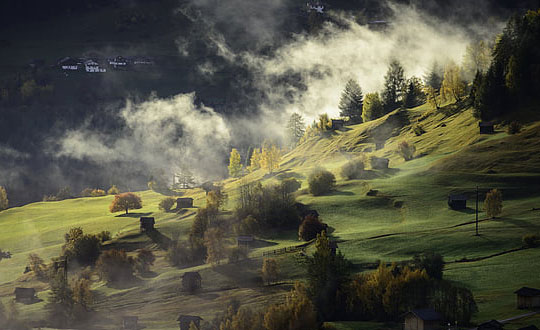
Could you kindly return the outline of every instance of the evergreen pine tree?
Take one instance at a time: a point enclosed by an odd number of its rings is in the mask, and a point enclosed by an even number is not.
[[[341,111],[340,116],[344,117],[348,117],[351,122],[356,124],[362,122],[363,98],[362,90],[358,83],[354,80],[350,79],[347,83],[343,92],[342,92],[338,107]]]
[[[394,60],[391,63],[388,69],[387,73],[385,77],[384,89],[382,95],[382,99],[385,113],[388,113],[394,110],[399,106],[402,99],[402,93],[405,82],[404,69],[398,61]]]

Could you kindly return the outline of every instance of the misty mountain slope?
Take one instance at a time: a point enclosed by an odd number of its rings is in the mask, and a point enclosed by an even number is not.
[[[330,225],[330,235],[339,242],[339,249],[361,270],[368,270],[379,261],[399,261],[409,259],[417,253],[431,249],[442,254],[447,262],[448,278],[472,288],[481,309],[475,320],[509,317],[515,314],[513,291],[522,285],[539,286],[540,280],[532,275],[517,280],[514,275],[515,267],[533,267],[536,250],[525,250],[476,262],[460,262],[464,258],[481,258],[520,247],[522,235],[540,230],[537,213],[530,210],[540,204],[540,194],[531,183],[540,178],[536,171],[527,172],[525,165],[515,173],[487,173],[488,167],[465,173],[436,167],[448,160],[449,164],[457,163],[458,156],[485,158],[494,157],[491,146],[512,141],[514,147],[526,142],[530,151],[538,145],[537,122],[515,137],[500,132],[491,136],[480,136],[470,109],[454,109],[449,105],[441,112],[431,111],[426,105],[410,110],[398,110],[376,121],[353,126],[327,136],[310,138],[284,156],[279,172],[269,175],[260,169],[240,179],[230,179],[223,181],[229,200],[225,208],[228,213],[233,210],[239,185],[260,180],[266,185],[281,175],[297,177],[303,183],[297,199],[318,211],[323,221]],[[0,300],[5,303],[11,300],[14,286],[34,286],[39,288],[38,296],[45,300],[39,304],[18,306],[24,316],[43,315],[48,287],[31,276],[22,276],[29,252],[36,252],[45,260],[60,253],[64,233],[74,226],[81,226],[88,234],[108,230],[116,237],[104,248],[125,248],[133,255],[141,247],[151,248],[158,257],[153,267],[154,277],[143,277],[129,287],[113,287],[95,279],[92,287],[100,297],[95,306],[96,313],[102,317],[96,322],[104,329],[114,329],[123,315],[138,315],[141,323],[152,329],[168,329],[176,327],[175,319],[179,313],[192,313],[208,320],[223,310],[223,305],[233,296],[250,307],[259,308],[272,301],[279,301],[291,282],[303,278],[305,271],[296,254],[278,256],[284,284],[270,288],[261,288],[259,274],[263,251],[299,244],[296,231],[268,233],[261,240],[264,244],[251,250],[251,260],[239,266],[225,264],[215,267],[206,264],[180,269],[170,266],[162,249],[145,235],[138,234],[138,216],[146,215],[156,216],[156,227],[161,234],[171,238],[172,230],[181,230],[181,240],[186,238],[194,216],[159,212],[157,206],[163,196],[154,192],[141,192],[144,207],[128,217],[108,213],[111,196],[36,203],[0,212],[0,222],[9,229],[0,234],[2,249],[13,252],[13,259],[2,259],[0,278]],[[371,133],[382,132],[391,136],[383,148],[371,153],[390,158],[390,170],[370,170],[371,177],[361,180],[342,180],[338,169],[350,158],[374,148]],[[490,188],[502,188],[504,201],[503,215],[496,220],[486,220],[484,212],[480,212],[480,237],[474,236],[473,198],[477,184],[482,196]],[[308,174],[315,166],[324,166],[333,172],[338,179],[335,192],[315,198],[306,192]],[[203,292],[189,296],[178,290],[181,276],[185,271],[200,271],[203,278]],[[405,163],[395,152],[397,144],[403,139],[415,144],[420,157]],[[447,194],[456,192],[469,195],[468,209],[460,212],[448,209]],[[185,196],[195,197],[195,206],[203,206],[205,197],[201,189],[185,191]],[[419,122],[427,133],[418,136],[411,130]],[[501,261],[511,257],[513,267],[501,267]],[[370,189],[379,191],[374,197],[365,195]],[[26,237],[33,237],[32,244],[27,243]],[[233,235],[226,238],[232,245]],[[480,269],[483,277],[476,276]]]

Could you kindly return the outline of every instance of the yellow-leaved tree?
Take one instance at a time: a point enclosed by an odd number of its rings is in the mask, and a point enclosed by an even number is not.
[[[502,192],[497,189],[491,189],[486,195],[486,197],[484,203],[484,208],[489,219],[490,218],[494,218],[502,213]]]
[[[3,210],[7,209],[9,205],[9,203],[6,189],[4,187],[0,186],[0,211]]]
[[[230,178],[231,177],[239,177],[241,174],[242,170],[241,157],[239,153],[236,148],[231,149],[229,164],[228,169]]]
[[[281,159],[281,150],[275,144],[265,141],[262,148],[261,155],[260,164],[261,168],[266,169],[270,174],[274,170],[279,168],[279,163]]]
[[[255,148],[250,159],[250,166],[248,167],[248,171],[251,172],[252,172],[260,168],[261,168],[261,152],[259,148]]]
[[[442,84],[441,91],[441,95],[444,100],[450,100],[452,97],[456,102],[460,102],[464,96],[466,92],[466,84],[461,74],[461,70],[459,66],[454,63],[450,63],[446,68],[444,74],[444,78]]]

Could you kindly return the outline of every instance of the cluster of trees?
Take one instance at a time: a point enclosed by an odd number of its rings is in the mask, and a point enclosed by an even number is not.
[[[352,79],[347,82],[339,102],[340,115],[345,118],[348,118],[350,122],[354,124],[369,121],[380,117],[402,106],[408,108],[417,106],[426,100],[426,96],[423,90],[423,83],[418,77],[405,78],[404,69],[398,61],[394,60],[390,64],[387,72],[385,76],[384,88],[381,94],[377,93],[369,93],[364,97],[362,90],[359,84],[356,80]]]
[[[540,67],[537,60],[540,49],[540,10],[529,11],[523,16],[513,16],[508,22],[502,34],[498,36],[493,51],[493,58],[489,67],[485,72],[479,70],[475,77],[470,95],[475,111],[475,116],[484,120],[489,120],[501,115],[507,114],[525,105],[537,103],[540,90]]]
[[[116,195],[120,193],[120,191],[116,185],[112,185],[107,191],[97,188],[86,188],[81,191],[80,196],[83,197],[98,197],[108,195]]]
[[[472,315],[478,310],[471,292],[467,289],[458,287],[447,281],[430,278],[425,269],[413,269],[407,266],[401,267],[393,264],[389,267],[382,263],[374,273],[356,275],[351,284],[351,294],[348,298],[353,314],[363,319],[396,320],[406,311],[423,306],[431,306],[443,314],[448,321],[455,321],[461,324],[469,324]]]
[[[266,141],[265,140],[261,148],[254,148],[249,158],[250,162],[246,169],[247,171],[252,172],[259,169],[263,169],[271,174],[274,170],[279,169],[279,164],[281,160],[282,151],[277,144]],[[236,148],[233,148],[230,153],[228,170],[229,172],[229,176],[234,178],[241,177],[244,173],[244,165],[243,167],[240,154]]]
[[[296,228],[299,224],[300,219],[295,206],[296,201],[293,193],[299,189],[301,185],[299,181],[293,178],[287,178],[276,184],[271,184],[264,186],[260,183],[250,183],[240,186],[239,191],[239,196],[235,212],[237,219],[242,219],[237,225],[237,232],[241,234],[258,234],[267,229],[289,229]]]
[[[246,306],[242,306],[235,300],[231,301],[226,307],[223,313],[217,316],[207,327],[203,327],[203,329],[235,330],[239,329],[248,330],[257,330],[261,329],[270,330],[291,330],[318,329],[320,325],[315,308],[309,297],[306,286],[298,281],[287,295],[284,302],[277,304],[273,304],[262,311],[255,311]]]
[[[376,271],[371,273],[362,273],[352,276],[352,264],[338,251],[332,250],[329,240],[323,232],[317,236],[316,251],[312,256],[307,258],[308,281],[307,292],[318,314],[319,320],[327,321],[340,319],[363,320],[396,320],[406,311],[424,306],[431,306],[445,315],[446,319],[450,321],[456,321],[462,324],[468,324],[472,316],[477,310],[475,301],[470,291],[464,288],[457,287],[452,283],[442,279],[443,275],[444,261],[442,257],[435,253],[427,253],[415,256],[413,260],[404,265],[399,266],[395,264],[389,266],[381,263]]]
[[[307,284],[297,283],[283,302],[269,306],[261,311],[255,311],[236,302],[231,302],[222,314],[218,315],[205,329],[287,329],[291,330],[318,329],[323,321],[344,320],[397,320],[402,313],[412,308],[416,308],[428,303],[441,312],[450,320],[455,320],[462,324],[468,323],[472,314],[476,311],[476,305],[472,296],[468,290],[456,287],[451,283],[441,280],[444,262],[438,254],[426,254],[415,257],[409,265],[401,266],[393,265],[389,267],[382,263],[374,273],[352,275],[352,264],[338,251],[333,250],[327,235],[323,232],[317,235],[316,251],[305,259],[307,270]],[[266,283],[271,283],[276,280],[279,272],[276,260],[269,258],[263,261],[263,278]]]
[[[206,198],[206,206],[199,208],[192,224],[187,243],[178,239],[179,233],[174,234],[173,241],[167,252],[166,259],[174,266],[178,266],[205,261],[212,264],[218,264],[227,254],[227,252],[232,253],[232,250],[225,246],[224,234],[226,230],[225,222],[220,216],[219,212],[226,201],[228,196],[220,189],[208,191]],[[240,251],[235,251],[233,258],[237,260],[243,257]]]
[[[49,313],[49,320],[54,327],[68,327],[86,320],[89,316],[94,302],[94,295],[90,288],[92,273],[98,273],[105,280],[111,283],[130,280],[136,272],[141,275],[147,273],[156,258],[151,251],[143,249],[139,251],[136,257],[129,257],[125,251],[113,249],[102,251],[102,242],[111,239],[111,234],[106,231],[96,234],[85,234],[82,229],[77,227],[69,230],[64,236],[65,243],[62,247],[62,255],[58,258],[53,258],[50,264],[46,264],[36,253],[28,255],[29,268],[40,280],[49,282],[51,290],[47,306]],[[68,267],[70,271],[71,281],[66,278]]]

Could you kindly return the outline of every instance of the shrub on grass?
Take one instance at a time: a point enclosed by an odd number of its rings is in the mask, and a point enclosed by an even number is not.
[[[126,280],[130,280],[133,276],[135,260],[131,257],[127,256],[126,252],[122,250],[111,249],[111,250],[106,251],[101,255],[96,264],[98,270],[101,277],[106,280],[110,283],[122,281]]]
[[[525,234],[522,238],[523,246],[527,248],[534,248],[540,246],[540,235],[538,234]]]
[[[442,279],[443,275],[444,263],[444,259],[440,254],[431,252],[427,252],[419,255],[415,255],[412,262],[414,269],[425,270],[427,274],[430,278],[437,279]]]
[[[266,258],[263,260],[262,273],[263,282],[269,284],[278,280],[279,276],[279,267],[277,262],[276,259],[272,258]]]
[[[281,183],[281,187],[285,193],[290,194],[295,192],[299,190],[301,186],[301,182],[294,178],[285,178]]]
[[[414,154],[416,151],[416,147],[412,144],[406,141],[403,141],[398,144],[398,153],[403,157],[405,161],[408,161],[414,158]]]
[[[47,267],[44,262],[43,259],[36,254],[34,253],[30,253],[28,257],[29,265],[30,270],[33,271],[36,276],[40,279],[45,279],[47,276]]]
[[[362,175],[365,167],[364,163],[364,159],[358,158],[349,161],[342,166],[341,169],[341,173],[340,173],[342,177],[349,180],[356,179],[360,178]]]
[[[317,237],[317,234],[327,230],[328,226],[327,224],[321,222],[317,216],[313,215],[307,215],[299,227],[298,234],[300,240],[309,241]]]
[[[65,243],[62,248],[63,254],[65,256],[71,261],[75,261],[81,265],[92,265],[97,259],[101,251],[101,239],[96,235],[84,234],[82,229],[79,227],[71,228],[69,232],[65,234]]]
[[[521,132],[522,126],[519,122],[515,121],[514,121],[510,123],[507,129],[507,133],[512,135],[517,134]]]
[[[154,263],[155,259],[155,257],[152,251],[146,249],[142,249],[138,252],[136,260],[136,267],[139,274],[143,274],[149,272],[150,268]]]
[[[101,242],[104,242],[112,239],[112,236],[110,232],[108,231],[102,231],[102,232],[96,235]]]
[[[177,201],[172,197],[167,197],[163,199],[162,199],[159,204],[159,209],[165,212],[169,212],[172,208],[174,204]]]
[[[336,182],[335,177],[332,173],[326,170],[322,169],[317,169],[311,173],[308,178],[309,192],[315,196],[322,195],[331,191],[334,187]]]

